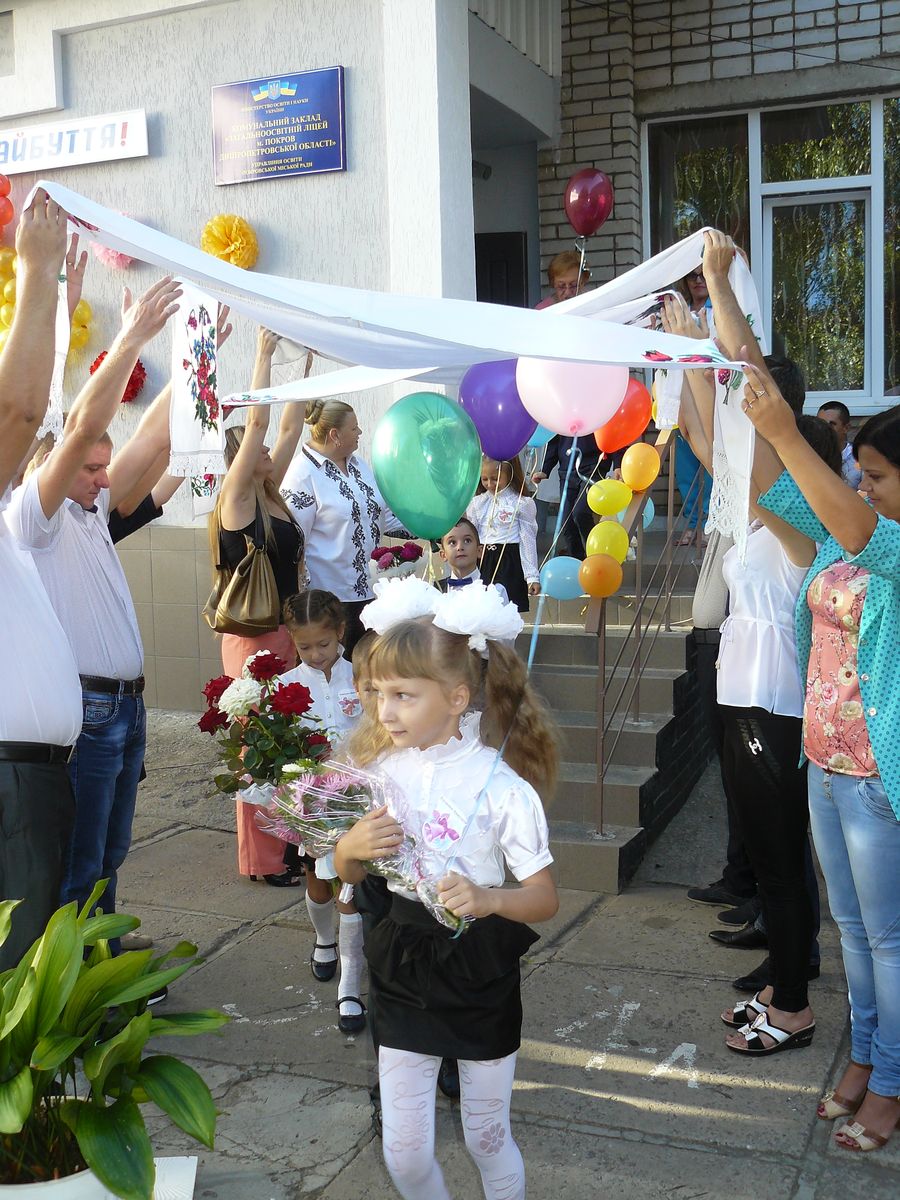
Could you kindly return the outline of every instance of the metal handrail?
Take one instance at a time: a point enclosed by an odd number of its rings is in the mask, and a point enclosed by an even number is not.
[[[640,713],[640,683],[660,632],[671,630],[671,598],[686,562],[673,562],[674,537],[687,507],[684,499],[676,517],[674,497],[676,449],[674,431],[660,431],[655,444],[663,466],[668,458],[668,496],[665,544],[645,586],[643,581],[644,545],[643,516],[650,490],[634,495],[621,522],[630,538],[636,537],[635,582],[635,614],[612,666],[608,668],[606,636],[607,599],[590,599],[585,618],[585,630],[597,637],[597,716],[595,836],[603,838],[603,805],[605,777],[627,720],[638,720]],[[612,683],[626,653],[630,653],[630,668],[616,697],[612,697]],[[651,594],[660,571],[664,571],[648,615],[643,606]],[[611,746],[606,743],[617,716],[621,718]],[[653,622],[661,603],[665,606],[663,621]],[[693,481],[702,487],[703,469],[701,465]],[[700,538],[698,521],[697,545]]]

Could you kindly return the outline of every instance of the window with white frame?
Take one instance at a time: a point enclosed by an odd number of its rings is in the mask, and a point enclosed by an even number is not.
[[[770,349],[794,358],[806,373],[809,405],[814,410],[828,398],[841,399],[860,416],[893,404],[900,391],[900,99],[880,97],[684,120],[649,122],[644,129],[645,166],[649,175],[645,213],[645,248],[652,254],[705,224],[726,230],[750,253],[753,274],[760,292]]]

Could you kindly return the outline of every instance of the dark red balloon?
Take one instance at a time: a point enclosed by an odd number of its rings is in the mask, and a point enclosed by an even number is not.
[[[612,453],[637,441],[643,433],[650,421],[652,412],[652,400],[649,392],[643,383],[633,378],[629,380],[624,398],[617,411],[608,422],[595,431],[594,435],[597,446],[603,453]]]
[[[597,232],[612,212],[614,201],[614,193],[612,183],[606,174],[594,168],[584,168],[572,176],[567,185],[565,195],[565,209],[568,220],[577,234],[583,236],[590,236]]]
[[[569,224],[576,233],[587,238],[598,230],[612,211],[613,197],[612,185],[608,176],[593,167],[585,167],[577,171],[565,186],[565,215],[569,217]]]

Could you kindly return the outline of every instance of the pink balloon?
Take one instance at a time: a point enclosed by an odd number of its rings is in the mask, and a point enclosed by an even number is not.
[[[519,358],[516,371],[516,384],[523,406],[534,419],[554,433],[571,436],[585,436],[603,425],[615,414],[623,400],[629,379],[628,368],[619,366],[526,358]]]

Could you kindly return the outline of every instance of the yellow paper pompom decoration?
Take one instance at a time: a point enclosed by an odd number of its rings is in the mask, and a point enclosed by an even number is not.
[[[235,214],[220,214],[208,221],[201,235],[201,249],[206,252],[243,269],[251,269],[257,261],[259,249],[255,231],[245,219]]]

